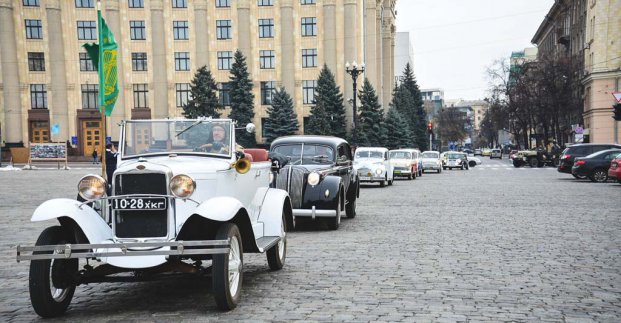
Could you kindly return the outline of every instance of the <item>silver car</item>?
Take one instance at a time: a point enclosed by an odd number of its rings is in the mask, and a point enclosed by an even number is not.
[[[502,159],[502,151],[499,149],[493,149],[491,150],[490,159],[499,158],[497,159]]]
[[[434,170],[438,173],[441,173],[442,169],[442,163],[440,157],[440,153],[436,151],[426,151],[422,153],[422,162],[423,166],[422,171],[430,171]]]

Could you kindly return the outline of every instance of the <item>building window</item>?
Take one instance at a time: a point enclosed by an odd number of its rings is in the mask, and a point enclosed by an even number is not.
[[[302,67],[317,67],[317,49],[302,49]]]
[[[139,108],[148,108],[148,84],[133,84],[134,107],[134,108],[138,109]]]
[[[190,59],[189,52],[176,52],[174,53],[175,57],[175,70],[178,71],[189,71],[190,69]]]
[[[185,40],[189,39],[189,36],[188,21],[173,21],[173,31],[174,39],[177,40]]]
[[[317,85],[317,81],[315,80],[304,80],[303,83],[303,104],[314,104],[314,99],[315,89]]]
[[[274,20],[272,19],[260,19],[258,20],[259,32],[259,38],[273,38],[274,36]]]
[[[30,84],[31,104],[31,109],[47,109],[47,93],[45,84]]]
[[[216,21],[217,29],[217,39],[231,39],[232,34],[231,27],[231,20],[218,20]]]
[[[82,109],[98,109],[98,84],[81,84],[82,100]]]
[[[188,103],[190,99],[191,93],[191,88],[189,83],[177,83],[176,86],[176,106],[181,108],[185,107]]]
[[[38,7],[40,6],[39,1],[40,0],[23,0],[23,6],[30,7]]]
[[[144,1],[142,0],[128,0],[128,4],[129,8],[143,8],[144,6]]]
[[[230,51],[223,51],[221,52],[217,52],[217,61],[218,69],[221,70],[230,70],[231,68],[232,61],[233,57],[233,53]]]
[[[140,20],[135,20],[137,21],[130,21],[130,38],[133,40],[144,40],[146,39],[145,35],[146,33],[145,22]]]
[[[147,71],[147,53],[141,52],[137,53],[132,53],[132,70],[135,71]]]
[[[272,104],[272,100],[273,94],[275,90],[275,82],[273,81],[268,81],[266,82],[261,82],[261,104],[264,105],[270,105]]]
[[[303,17],[301,21],[302,21],[302,36],[316,36],[317,31],[316,22],[317,24],[316,17]]]
[[[273,0],[258,0],[257,2],[258,6],[273,6]]]
[[[219,8],[223,8],[230,7],[230,0],[216,0],[216,7]]]
[[[27,19],[25,20],[26,34],[26,38],[29,39],[42,39],[42,27],[41,20],[34,20]]]
[[[187,0],[172,0],[172,7],[175,8],[187,8]]]
[[[42,52],[29,52],[28,55],[28,61],[29,71],[45,71],[45,66],[44,53]]]
[[[299,2],[303,5],[315,4],[316,2],[316,0],[302,0]]]
[[[230,94],[230,90],[231,86],[230,83],[219,83],[218,87],[219,89],[219,103],[224,106],[230,106],[231,102]]]
[[[96,70],[94,65],[87,53],[79,53],[80,71],[94,71]]]
[[[260,68],[263,69],[271,69],[275,68],[275,51],[273,50],[260,50]]]
[[[78,39],[81,40],[96,40],[97,38],[97,31],[96,22],[94,21],[77,21],[77,25]]]
[[[75,0],[75,4],[76,8],[94,8],[94,4],[95,0]]]

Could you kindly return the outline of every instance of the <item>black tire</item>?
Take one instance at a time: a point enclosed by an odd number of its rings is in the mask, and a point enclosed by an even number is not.
[[[386,186],[387,182],[387,176],[386,179],[380,182],[380,187],[382,187]]]
[[[283,210],[283,213],[281,223],[281,229],[283,237],[278,243],[268,250],[266,251],[266,255],[269,267],[272,271],[276,271],[282,269],[284,265],[286,260],[287,238],[287,227],[285,215]]]
[[[408,180],[413,180],[413,176],[412,171],[407,177]]]
[[[332,219],[333,218],[328,218],[327,220],[328,228],[331,230],[336,230],[338,229],[340,225],[341,215],[341,194],[340,191],[337,198],[336,209],[336,217]]]
[[[442,169],[445,170],[446,170],[446,167],[443,166]]]
[[[352,199],[353,200],[348,201],[350,202],[346,204],[346,216],[351,219],[356,217],[356,203],[357,199],[354,195]]]
[[[216,234],[216,240],[223,240],[231,239],[231,244],[229,254],[219,254],[213,255],[212,268],[212,282],[214,298],[219,309],[224,311],[228,311],[234,309],[240,300],[243,277],[243,248],[241,236],[239,230],[235,224],[231,223],[223,223],[219,228]],[[237,263],[236,274],[234,268],[230,273],[229,269],[231,264],[235,265],[235,260],[240,261]],[[232,282],[236,286],[231,286]]]
[[[620,185],[621,183],[621,179],[617,179],[617,181]]]
[[[29,283],[29,289],[30,297],[33,308],[38,315],[44,318],[56,317],[64,314],[72,299],[75,291],[76,286],[73,282],[74,275],[78,273],[78,259],[48,259],[44,260],[32,260],[30,264]],[[61,226],[54,226],[46,229],[42,232],[37,240],[36,245],[56,245],[70,243],[64,230]],[[35,254],[48,254],[52,252],[35,252]],[[50,290],[54,287],[55,291]]]
[[[462,170],[464,170],[465,169],[463,163],[460,168]]]
[[[607,171],[603,169],[596,169],[589,175],[589,179],[593,182],[603,183],[607,182],[608,178]]]
[[[584,175],[572,174],[573,177],[577,179],[585,179],[588,177]]]
[[[441,173],[441,169],[438,169],[437,172],[439,175]]]
[[[537,167],[539,163],[537,159],[537,158],[532,157],[534,158],[532,158],[528,159],[528,162],[531,168],[533,168]]]
[[[388,185],[391,186],[393,185],[394,177],[393,178],[393,179],[388,180]]]

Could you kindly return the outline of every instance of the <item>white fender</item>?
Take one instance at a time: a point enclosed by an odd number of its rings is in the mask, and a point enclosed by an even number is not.
[[[223,222],[231,220],[244,205],[238,200],[234,198],[230,197],[215,197],[203,202],[192,212],[208,219]]]
[[[259,215],[258,221],[263,222],[264,226],[264,236],[277,236],[282,237],[283,233],[281,229],[281,223],[282,219],[284,202],[288,195],[286,191],[279,189],[270,188],[267,193],[264,200],[263,206]]]
[[[99,214],[86,204],[82,205],[80,209],[78,206],[83,203],[76,200],[60,198],[46,201],[36,208],[31,219],[34,222],[42,221],[64,217],[68,217],[74,220],[82,230],[88,239],[90,243],[94,244],[104,242],[105,240],[112,239],[112,230]]]

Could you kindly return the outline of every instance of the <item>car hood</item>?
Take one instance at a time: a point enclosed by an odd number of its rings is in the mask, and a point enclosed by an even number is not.
[[[165,156],[148,158],[134,159],[123,161],[118,165],[116,172],[131,172],[136,171],[138,166],[144,166],[144,171],[153,171],[170,172],[173,176],[179,174],[186,174],[195,177],[201,177],[201,175],[214,174],[220,171],[225,171],[231,168],[231,161],[227,159],[223,159],[193,156],[179,156],[173,157]]]
[[[364,159],[359,159],[355,161],[354,162],[354,166],[358,168],[367,167],[367,168],[371,167],[375,167],[379,165],[383,165],[384,164],[384,160],[380,158],[362,158]]]
[[[309,172],[318,171],[316,172],[332,168],[334,166],[332,165],[316,165],[310,164],[308,165],[291,165],[294,167],[307,169],[306,170]]]

